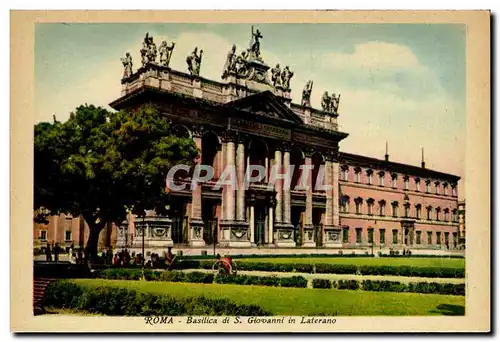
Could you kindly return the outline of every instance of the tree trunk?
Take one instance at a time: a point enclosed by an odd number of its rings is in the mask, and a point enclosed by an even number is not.
[[[93,262],[96,260],[99,237],[100,233],[105,226],[106,222],[95,223],[95,220],[90,218],[89,219],[85,218],[89,227],[89,235],[87,243],[85,250],[85,256],[86,260],[89,260],[86,256],[90,256],[90,261]]]

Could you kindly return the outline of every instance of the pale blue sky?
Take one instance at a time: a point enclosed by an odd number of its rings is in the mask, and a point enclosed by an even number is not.
[[[312,103],[319,108],[320,98],[324,90],[342,94],[339,119],[340,129],[350,135],[341,145],[342,151],[382,158],[385,152],[385,141],[388,140],[391,160],[420,165],[420,148],[424,146],[427,167],[464,177],[465,137],[465,25],[437,24],[255,24],[264,36],[261,42],[262,57],[271,67],[278,62],[283,66],[288,64],[295,74],[291,82],[293,101],[300,102],[301,91],[308,79],[314,80]],[[196,46],[205,50],[200,75],[219,81],[226,54],[233,42],[237,45],[238,52],[248,47],[251,24],[37,24],[35,31],[35,122],[51,120],[53,114],[63,121],[78,104],[89,103],[105,106],[120,95],[120,80],[122,73],[120,58],[128,51],[132,53],[135,69],[140,65],[139,48],[145,33],[150,32],[158,46],[163,38],[176,41],[171,63],[172,68],[186,72],[185,56]],[[464,195],[464,188],[459,186],[460,196]]]

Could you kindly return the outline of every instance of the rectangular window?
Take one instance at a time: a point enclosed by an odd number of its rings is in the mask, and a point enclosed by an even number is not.
[[[407,218],[410,216],[409,210],[410,210],[409,206],[405,206],[404,209],[404,217]]]
[[[375,229],[372,228],[368,229],[368,243],[370,243],[370,244],[374,242],[374,230]]]
[[[392,242],[393,244],[397,244],[398,242],[398,231],[399,230],[395,229],[392,232]]]
[[[436,232],[436,243],[439,245],[441,245],[441,232]]]
[[[45,241],[47,240],[47,231],[45,230],[40,230],[40,240]]]
[[[456,249],[458,242],[457,236],[458,236],[456,232],[454,233],[453,234],[453,245]]]
[[[349,241],[349,228],[344,228],[343,231],[343,243],[348,243]]]
[[[445,244],[448,248],[449,244],[449,232],[445,232]]]
[[[356,243],[362,243],[362,228],[356,228]]]
[[[67,230],[66,232],[65,230],[65,241],[71,241],[72,239],[71,232],[72,234],[71,230]]]
[[[421,244],[421,233],[422,233],[421,231],[417,231],[416,234],[416,244]]]
[[[430,245],[432,244],[432,232],[428,231],[427,234],[427,244]]]
[[[380,244],[385,244],[385,229],[380,229],[379,234],[380,232]]]

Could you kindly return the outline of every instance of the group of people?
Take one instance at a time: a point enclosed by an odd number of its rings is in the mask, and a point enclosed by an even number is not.
[[[164,258],[160,258],[160,255],[157,253],[152,253],[148,261],[144,258],[142,253],[136,253],[134,252],[130,253],[126,248],[118,253],[115,253],[112,259],[112,265],[117,266],[142,265],[144,259],[144,265],[149,268],[159,267],[163,264],[170,266],[174,263],[175,256],[172,252],[172,247],[168,247],[168,251],[165,253],[164,251]]]

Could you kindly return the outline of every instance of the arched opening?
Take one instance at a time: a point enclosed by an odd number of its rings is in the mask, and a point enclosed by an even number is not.
[[[300,185],[302,173],[301,165],[304,165],[305,161],[304,155],[301,149],[297,147],[294,147],[290,152],[290,165],[294,166],[292,178],[291,183],[291,187],[292,191],[296,187]]]
[[[218,165],[218,161],[217,157],[220,150],[220,144],[219,137],[213,132],[209,131],[204,134],[202,138],[202,142],[201,151],[202,149],[201,157],[202,155],[201,161],[202,165],[204,165],[212,167],[214,172],[214,179],[218,179],[219,174]],[[202,177],[206,175],[206,171],[202,171],[201,175]]]
[[[267,159],[269,152],[267,145],[263,139],[256,138],[250,141],[248,148],[247,159],[247,165],[261,166],[267,168]],[[259,175],[257,170],[254,169],[249,176],[252,177],[256,177]],[[263,181],[267,178],[265,177],[262,181]]]

